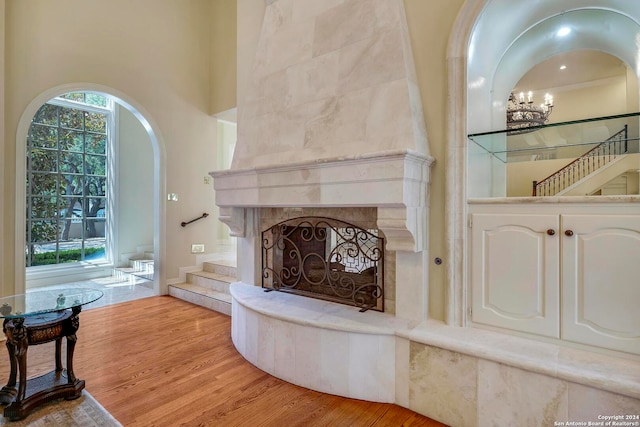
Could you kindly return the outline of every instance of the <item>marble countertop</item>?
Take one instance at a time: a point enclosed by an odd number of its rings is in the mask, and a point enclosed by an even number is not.
[[[468,204],[541,204],[586,203],[602,204],[615,203],[640,203],[640,196],[634,195],[613,195],[611,196],[560,196],[538,197],[500,197],[478,198],[472,198],[468,199]]]

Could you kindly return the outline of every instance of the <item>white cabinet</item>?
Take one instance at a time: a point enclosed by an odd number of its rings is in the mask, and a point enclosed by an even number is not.
[[[555,215],[501,214],[473,214],[472,219],[471,281],[472,293],[472,321],[480,323],[507,328],[551,337],[559,338],[559,248],[558,241],[559,217]]]
[[[563,227],[569,236],[562,235],[562,339],[640,354],[640,215],[566,215],[562,217]]]
[[[524,332],[616,350],[640,354],[640,215],[557,213],[509,213],[507,208],[504,213],[471,213],[470,271],[472,322]]]

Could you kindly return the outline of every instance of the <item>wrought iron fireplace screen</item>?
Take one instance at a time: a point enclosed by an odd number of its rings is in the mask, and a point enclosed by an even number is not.
[[[384,312],[384,238],[378,236],[378,230],[374,229],[367,230],[339,220],[321,217],[299,217],[279,223],[262,232],[262,287],[268,290],[277,290],[356,306],[365,311],[371,309]]]

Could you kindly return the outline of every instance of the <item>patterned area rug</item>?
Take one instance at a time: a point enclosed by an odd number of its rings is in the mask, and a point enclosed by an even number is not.
[[[122,427],[122,425],[112,416],[85,390],[82,390],[82,396],[77,399],[68,401],[61,399],[45,404],[36,409],[24,419],[19,421],[10,421],[1,416],[0,410],[0,426],[19,427],[50,427],[54,426],[59,427],[92,427],[96,426],[103,427]],[[0,405],[0,409],[5,408]]]

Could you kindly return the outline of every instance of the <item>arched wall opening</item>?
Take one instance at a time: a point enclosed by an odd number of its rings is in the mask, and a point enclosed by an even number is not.
[[[446,168],[446,204],[447,232],[446,243],[449,262],[447,266],[447,287],[445,299],[445,320],[449,325],[466,326],[469,320],[468,223],[469,173],[467,163],[469,153],[467,134],[505,129],[506,102],[510,92],[523,75],[536,64],[559,53],[582,49],[597,49],[620,58],[629,66],[637,78],[640,74],[640,57],[637,52],[640,41],[640,11],[634,3],[617,0],[592,1],[588,0],[569,0],[561,2],[527,2],[514,9],[508,0],[467,0],[461,9],[450,36],[447,56],[449,79],[448,129]],[[561,24],[572,26],[571,38],[561,40],[556,28]]]
[[[596,50],[618,57],[637,73],[638,65],[637,50],[618,40],[634,40],[640,29],[637,22],[624,13],[607,9],[590,8],[567,11],[551,10],[547,12],[550,16],[546,17],[527,28],[502,52],[494,71],[487,70],[484,65],[472,60],[468,64],[470,79],[486,78],[489,83],[486,88],[492,108],[490,110],[492,116],[488,123],[491,123],[491,130],[505,129],[506,99],[521,77],[538,64],[556,55],[579,50]],[[469,134],[487,125],[477,121],[478,114],[469,109]],[[475,31],[470,44],[481,44],[481,32]],[[470,98],[484,95],[481,87],[469,91]],[[553,87],[554,83],[550,82],[549,86]],[[569,32],[564,34],[561,29]]]
[[[157,126],[148,112],[138,103],[127,95],[115,89],[101,85],[90,83],[75,83],[57,86],[40,94],[31,101],[25,109],[19,121],[16,136],[16,195],[15,199],[16,225],[15,232],[16,252],[15,256],[16,262],[15,269],[16,273],[15,294],[24,293],[26,282],[26,270],[24,253],[25,241],[25,216],[26,190],[24,185],[26,177],[26,139],[32,119],[40,107],[48,101],[62,94],[72,92],[90,92],[107,95],[113,99],[120,106],[132,114],[141,124],[148,136],[153,153],[153,246],[155,270],[154,281],[154,291],[158,294],[166,294],[165,273],[162,261],[165,257],[165,200],[161,195],[165,193],[166,158],[165,147]]]

